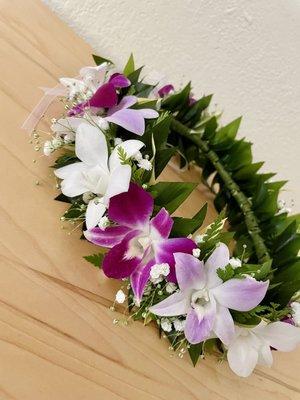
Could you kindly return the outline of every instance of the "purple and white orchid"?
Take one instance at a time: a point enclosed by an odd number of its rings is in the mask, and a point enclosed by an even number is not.
[[[167,263],[171,269],[167,279],[172,282],[176,282],[176,278],[174,266],[175,263],[173,254],[176,252],[189,253],[197,246],[191,239],[185,238],[169,238],[170,233],[173,225],[173,221],[168,212],[163,208],[151,219],[154,205],[154,201],[151,195],[136,184],[131,183],[128,192],[119,195],[111,198],[108,211],[109,219],[117,225],[108,227],[104,230],[97,228],[92,229],[84,232],[86,238],[94,244],[112,249],[106,255],[103,262],[103,271],[109,277],[118,279],[130,277],[132,288],[134,292],[137,303],[141,300],[144,290],[150,276],[151,267],[156,264]]]
[[[300,342],[300,328],[295,327],[290,324],[283,322],[275,322],[267,324],[268,323],[262,320],[258,326],[246,328],[244,327],[235,326],[235,331],[234,338],[227,347],[228,348],[227,357],[229,365],[233,372],[242,377],[247,377],[250,375],[257,364],[264,365],[270,367],[273,362],[273,358],[271,348],[285,352],[293,351]]]
[[[229,250],[225,244],[220,243],[208,259],[205,264],[201,261],[190,254],[176,253],[174,255],[176,263],[175,266],[176,276],[180,290],[166,299],[150,308],[149,310],[154,314],[161,316],[172,316],[187,315],[184,332],[187,339],[191,344],[196,344],[215,336],[221,339],[224,344],[229,344],[234,335],[234,323],[231,315],[229,309],[240,311],[248,311],[258,305],[264,297],[268,288],[269,282],[260,282],[250,277],[246,277],[243,279],[231,279],[223,283],[217,273],[217,268],[224,268],[229,262]]]
[[[104,214],[110,198],[128,190],[131,177],[131,166],[121,164],[118,154],[119,148],[123,148],[128,158],[134,156],[144,145],[141,141],[135,140],[124,141],[116,147],[108,157],[108,149],[106,139],[104,135],[100,129],[86,123],[81,123],[77,129],[75,145],[75,153],[80,162],[73,163],[55,170],[55,174],[58,178],[62,179],[61,188],[62,193],[69,197],[73,197],[90,192],[100,197],[90,200],[87,208],[86,217],[86,222],[88,229],[96,226],[100,219]]]
[[[130,109],[131,106],[137,103],[137,97],[133,96],[125,96],[120,102],[119,104],[109,109],[105,118],[106,121],[111,122],[122,127],[130,132],[134,133],[140,136],[144,134],[145,128],[145,119],[150,119],[158,117],[158,112],[152,109]]]

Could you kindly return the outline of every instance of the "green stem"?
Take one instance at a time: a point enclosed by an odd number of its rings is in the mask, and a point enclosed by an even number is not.
[[[267,248],[261,235],[261,231],[255,215],[252,209],[250,201],[237,184],[232,178],[229,172],[225,168],[217,155],[209,146],[207,142],[202,139],[200,135],[191,129],[188,128],[177,120],[173,119],[171,126],[172,130],[187,138],[199,147],[201,151],[213,165],[216,170],[223,181],[226,187],[236,201],[245,218],[245,221],[249,235],[252,239],[258,260],[261,263],[268,261],[270,258]]]

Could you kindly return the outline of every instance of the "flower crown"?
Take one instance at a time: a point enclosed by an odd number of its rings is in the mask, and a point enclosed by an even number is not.
[[[155,321],[161,335],[170,341],[170,349],[182,357],[188,352],[194,365],[209,352],[221,358],[227,357],[230,368],[237,374],[244,377],[250,375],[257,363],[270,366],[272,362],[272,350],[291,351],[300,341],[300,305],[297,301],[300,282],[300,265],[298,254],[300,246],[299,217],[288,215],[288,211],[277,199],[284,182],[271,181],[272,174],[258,172],[263,163],[252,163],[251,144],[244,139],[236,139],[240,118],[219,128],[220,115],[208,109],[212,96],[205,96],[199,99],[192,97],[190,84],[177,92],[171,84],[149,83],[140,77],[143,68],[136,69],[132,54],[123,71],[118,73],[111,61],[94,55],[95,67],[82,67],[77,78],[61,78],[58,87],[45,90],[45,96],[23,125],[25,129],[33,133],[34,140],[39,140],[38,123],[53,100],[59,96],[64,105],[64,113],[51,121],[51,140],[45,141],[43,151],[46,156],[58,153],[54,166],[54,171],[61,192],[55,199],[69,203],[69,208],[60,219],[79,225],[83,232],[83,237],[101,248],[99,252],[85,258],[110,278],[123,280],[112,308],[127,301],[128,314],[123,322],[114,318],[114,324],[142,319],[145,324]],[[172,157],[177,156],[181,169],[194,165],[199,167],[199,177],[215,195],[214,203],[219,215],[213,223],[197,234],[205,219],[207,204],[191,218],[175,217],[171,216],[196,187],[197,183],[156,181]],[[229,224],[226,232],[224,228],[226,218]]]

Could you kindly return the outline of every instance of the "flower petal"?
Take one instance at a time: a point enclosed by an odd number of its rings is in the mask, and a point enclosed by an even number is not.
[[[265,296],[269,283],[269,281],[264,282],[260,281],[257,281],[253,278],[249,278],[247,277],[243,279],[231,279],[211,290],[214,296],[218,303],[228,308],[239,311],[248,311],[257,306],[262,300]]]
[[[185,291],[191,289],[200,289],[203,285],[205,278],[204,267],[203,262],[199,260],[192,255],[184,253],[174,253],[175,262],[175,266],[176,276],[180,290]]]
[[[210,337],[214,322],[215,318],[215,304],[212,300],[209,304],[203,307],[203,312],[200,316],[196,310],[192,309],[188,312],[184,330],[185,335],[188,341],[192,344],[196,344],[202,342]]]
[[[155,258],[157,263],[168,263],[170,267],[170,272],[168,276],[168,280],[172,282],[177,282],[176,278],[175,269],[175,260],[173,254],[179,252],[191,254],[193,249],[197,247],[194,241],[190,239],[186,238],[174,238],[170,239],[164,240],[158,243],[155,247]]]
[[[115,73],[110,77],[109,82],[116,88],[121,88],[128,87],[131,85],[131,81],[124,75],[119,73]]]
[[[286,352],[294,350],[297,345],[300,344],[300,328],[299,328],[287,323],[278,321],[278,322],[271,323],[261,329],[260,333],[263,337],[270,345],[272,347],[280,351],[284,351]]]
[[[156,315],[161,316],[174,316],[185,315],[188,311],[190,309],[190,305],[187,297],[181,292],[176,292],[161,302],[149,308],[149,311]]]
[[[130,242],[135,236],[139,234],[139,231],[130,231],[120,243],[116,245],[108,252],[103,261],[103,271],[105,275],[111,278],[120,279],[125,278],[130,276],[138,266],[142,260],[143,256],[135,256],[128,258],[127,255],[130,249]]]
[[[113,107],[108,110],[107,115],[109,116],[118,111],[122,109],[126,109],[130,107],[136,103],[138,99],[137,98],[136,96],[126,96],[124,97],[123,97],[118,105]]]
[[[68,197],[75,197],[82,194],[87,192],[91,190],[89,188],[86,184],[86,181],[83,176],[84,175],[80,172],[75,172],[61,182],[61,190],[64,195]]]
[[[134,133],[141,136],[145,130],[145,122],[143,117],[139,110],[127,109],[122,109],[112,114],[107,116],[106,119],[109,122],[113,123],[122,127],[130,132]]]
[[[95,227],[99,222],[101,218],[104,214],[106,210],[106,206],[102,203],[98,202],[97,204],[94,199],[93,199],[89,201],[86,212],[86,225],[88,230],[89,230]]]
[[[138,111],[140,112],[143,117],[143,118],[148,119],[157,118],[159,115],[157,111],[152,109],[139,109]]]
[[[130,227],[138,227],[142,228],[149,220],[153,210],[153,206],[154,202],[152,196],[147,192],[136,184],[132,183],[131,182],[128,192],[120,194],[111,198],[108,213],[110,219],[118,224],[123,225]]]
[[[221,284],[222,280],[218,277],[217,273],[217,269],[225,267],[229,262],[230,256],[228,247],[223,243],[220,243],[213,252],[208,259],[205,264],[205,267],[207,271],[207,280],[208,278],[207,285],[210,289],[211,288]]]
[[[131,275],[130,278],[131,282],[131,286],[136,300],[139,305],[144,292],[145,288],[150,276],[151,267],[155,264],[155,260],[154,259],[149,261],[146,265],[142,261],[140,264]]]
[[[57,169],[54,172],[54,173],[58,178],[62,179],[66,179],[73,175],[75,172],[75,174],[86,171],[88,169],[87,165],[82,162],[76,162],[74,163],[73,163]]]
[[[91,107],[104,108],[109,108],[115,106],[117,103],[118,99],[115,87],[112,83],[108,82],[99,87],[95,93],[90,99],[88,103]]]
[[[247,377],[251,374],[255,367],[258,361],[258,352],[250,336],[238,336],[230,346],[227,353],[227,358],[229,365],[233,372],[242,377]]]
[[[234,336],[235,331],[234,328],[234,324],[233,319],[228,309],[228,308],[222,306],[217,304],[216,312],[216,316],[213,328],[213,330],[216,336],[226,345],[230,343]]]
[[[169,214],[165,208],[161,208],[161,209],[154,218],[151,219],[150,224],[151,228],[153,228],[157,231],[160,236],[164,238],[168,238],[170,234],[173,225],[173,221]]]
[[[131,174],[131,167],[128,165],[119,165],[119,167],[115,168],[110,174],[108,185],[106,191],[104,198],[104,202],[107,203],[109,199],[115,196],[128,191],[130,182]]]
[[[134,156],[145,144],[139,140],[135,140],[131,139],[133,140],[128,140],[115,147],[111,154],[109,158],[109,166],[110,170],[112,170],[117,167],[121,164],[118,153],[119,153],[119,149],[122,148],[126,154],[127,158],[130,158]]]
[[[84,235],[88,241],[92,242],[96,245],[107,248],[111,248],[120,243],[124,238],[130,231],[130,228],[122,226],[116,226],[112,227],[107,227],[104,231],[98,227],[88,230],[84,231]]]
[[[104,134],[97,128],[86,123],[82,123],[77,130],[75,146],[75,150],[77,157],[87,165],[91,166],[100,165],[106,172],[108,169],[107,164],[108,158],[108,154],[107,143]]]
[[[167,95],[171,92],[174,91],[174,86],[172,84],[168,84],[162,87],[158,90],[158,95],[163,98],[163,97]]]
[[[264,345],[260,347],[258,357],[258,364],[266,366],[271,367],[273,362],[273,358],[271,349],[269,345]]]

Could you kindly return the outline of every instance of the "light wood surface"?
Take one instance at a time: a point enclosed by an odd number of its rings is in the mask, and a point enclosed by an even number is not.
[[[66,206],[51,199],[56,196],[55,182],[48,167],[49,161],[34,152],[27,135],[20,128],[22,122],[41,96],[40,86],[54,86],[59,76],[75,76],[81,66],[91,64],[91,49],[43,5],[38,1],[0,0],[0,120],[1,124],[0,149],[1,192],[0,203],[1,236],[0,251],[0,399],[37,400],[117,399],[140,400],[190,399],[273,400],[300,399],[299,368],[300,352],[275,354],[274,369],[258,368],[249,379],[241,379],[233,375],[226,364],[219,364],[211,357],[193,369],[188,359],[170,358],[167,341],[159,339],[155,328],[136,323],[129,326],[113,325],[112,320],[121,316],[108,310],[119,283],[109,281],[82,259],[83,255],[91,254],[95,249],[90,243],[78,240],[78,232],[70,236],[62,227],[59,218]],[[210,197],[201,186],[181,211],[186,215],[191,215]],[[195,172],[180,174],[169,168],[162,178],[166,180],[197,180]],[[215,214],[211,205],[207,221]]]

